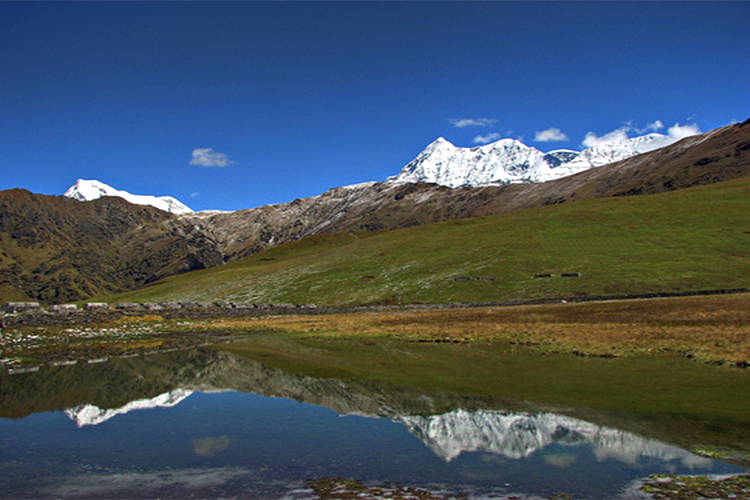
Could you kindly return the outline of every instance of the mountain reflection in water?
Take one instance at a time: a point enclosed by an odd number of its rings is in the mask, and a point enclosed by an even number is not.
[[[550,413],[535,414],[491,411],[474,411],[457,410],[446,414],[426,417],[408,416],[395,419],[405,425],[409,431],[423,441],[436,455],[449,462],[463,453],[481,451],[489,452],[511,459],[522,459],[541,449],[553,444],[572,446],[587,444],[593,446],[596,458],[600,460],[615,459],[631,464],[637,463],[640,457],[656,458],[665,461],[680,460],[684,466],[692,468],[704,468],[710,466],[711,460],[696,455],[680,448],[624,431],[604,427],[567,416]]]
[[[486,410],[470,411],[459,409],[445,414],[429,416],[394,416],[390,420],[404,425],[409,432],[421,440],[436,455],[448,463],[463,453],[484,452],[496,454],[508,459],[523,459],[548,446],[555,444],[565,446],[591,445],[597,460],[615,459],[628,464],[636,464],[639,458],[654,458],[665,461],[679,460],[685,467],[696,469],[710,467],[712,461],[674,446],[628,432],[596,425],[579,419],[553,413],[530,413]],[[137,400],[117,409],[102,409],[94,405],[81,405],[65,410],[65,414],[80,427],[101,424],[114,417],[134,411],[175,406],[193,394],[193,390],[177,389],[150,399]]]
[[[174,406],[178,404],[193,393],[193,390],[177,389],[149,399],[141,399],[130,402],[120,408],[108,409],[102,409],[95,405],[89,404],[80,405],[65,410],[65,414],[73,420],[79,428],[89,425],[96,425],[107,421],[116,416],[128,413],[135,410],[143,410],[157,408],[166,408]]]
[[[543,496],[562,492],[578,498],[617,498],[632,481],[659,472],[736,473],[743,469],[695,455],[674,445],[565,414],[516,407],[494,398],[444,393],[372,382],[323,379],[290,373],[220,351],[201,349],[117,360],[95,365],[68,366],[0,379],[0,427],[0,497],[27,498],[67,497],[174,498],[187,497],[310,498],[306,480],[324,477],[350,477],[376,483],[387,481],[469,496]]]

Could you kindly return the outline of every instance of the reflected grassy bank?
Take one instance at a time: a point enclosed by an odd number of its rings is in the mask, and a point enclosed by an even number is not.
[[[744,396],[750,392],[750,379],[744,371],[727,370],[693,363],[678,355],[618,358],[581,358],[567,354],[543,353],[526,347],[497,343],[416,343],[387,338],[326,338],[277,334],[253,337],[242,342],[225,344],[216,348],[293,373],[344,380],[369,381],[492,398],[506,402],[513,401],[519,407],[571,412],[577,416],[605,425],[612,425],[707,453],[724,451],[732,458],[745,460],[750,452],[750,401]]]

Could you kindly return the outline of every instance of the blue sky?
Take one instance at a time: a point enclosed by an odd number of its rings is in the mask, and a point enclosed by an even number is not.
[[[394,176],[428,144],[441,135],[461,147],[510,136],[543,150],[582,148],[583,141],[619,130],[634,136],[662,124],[661,133],[678,123],[705,131],[750,118],[750,46],[747,42],[750,2],[421,2],[80,2],[0,2],[0,190],[18,187],[45,194],[61,194],[79,178],[96,179],[135,194],[173,195],[194,209],[241,209],[315,195],[333,187]]]

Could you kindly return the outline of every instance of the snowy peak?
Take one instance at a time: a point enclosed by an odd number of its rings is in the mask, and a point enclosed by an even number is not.
[[[391,182],[427,182],[452,187],[488,185],[500,185],[523,182],[538,183],[565,177],[582,171],[616,162],[675,143],[675,137],[654,133],[623,140],[603,142],[580,152],[569,150],[557,150],[544,153],[517,140],[508,138],[482,146],[470,148],[457,147],[441,137],[429,145],[397,175],[387,178]]]
[[[125,191],[118,190],[99,181],[78,179],[78,181],[65,192],[64,196],[70,198],[80,201],[90,201],[106,196],[119,197],[133,204],[151,206],[161,210],[176,214],[192,213],[194,211],[173,197],[167,196],[158,197],[149,195],[134,195]]]
[[[542,167],[544,154],[513,139],[503,139],[484,146],[472,148],[459,148],[442,138],[440,138],[431,144],[411,162],[403,168],[399,175],[387,180],[398,182],[430,182],[452,187],[457,187],[465,185],[498,184],[522,180],[528,171]]]

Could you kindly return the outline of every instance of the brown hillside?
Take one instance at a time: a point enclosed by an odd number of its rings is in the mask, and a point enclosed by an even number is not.
[[[138,287],[162,277],[220,263],[221,259],[203,235],[187,236],[173,224],[174,217],[165,212],[148,207],[132,205],[118,198],[107,198],[85,203],[61,197],[38,195],[18,189],[0,192],[0,300],[35,299],[51,303],[56,303],[79,300],[95,295]]]

